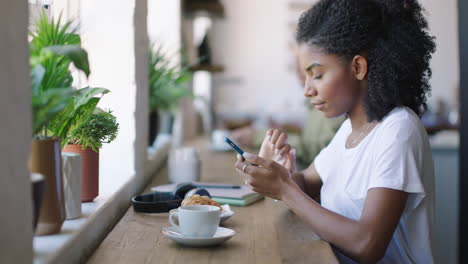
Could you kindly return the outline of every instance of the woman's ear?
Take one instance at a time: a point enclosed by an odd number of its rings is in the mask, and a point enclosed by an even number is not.
[[[360,55],[355,55],[352,61],[352,65],[353,73],[356,79],[360,80],[364,80],[368,71],[368,63],[366,58]]]

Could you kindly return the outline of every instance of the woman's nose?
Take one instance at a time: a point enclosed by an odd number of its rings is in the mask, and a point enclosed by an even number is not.
[[[316,90],[313,85],[312,86],[308,78],[307,77],[305,82],[304,89],[304,96],[307,97],[311,97],[316,95]]]

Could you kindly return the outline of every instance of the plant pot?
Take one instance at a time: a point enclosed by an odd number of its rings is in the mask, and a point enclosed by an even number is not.
[[[36,230],[36,235],[45,235],[59,233],[62,225],[65,219],[64,199],[63,188],[63,182],[62,178],[60,142],[57,140],[51,139],[49,140],[33,140],[31,146],[31,150],[29,162],[29,168],[32,173],[39,173],[43,175],[45,179],[44,194],[40,209],[39,218]]]
[[[65,207],[66,215],[66,219],[75,219],[81,217],[81,184],[82,178],[81,165],[82,163],[80,154],[69,152],[62,152],[62,157],[64,185]]]
[[[148,132],[149,137],[148,146],[152,146],[157,135],[158,135],[159,125],[159,116],[157,111],[151,111],[149,114],[149,134]]]
[[[81,165],[82,176],[81,199],[82,202],[92,202],[99,194],[99,152],[95,152],[89,147],[83,150],[81,145],[68,144],[63,150],[63,152],[70,152],[80,154],[82,162]]]
[[[31,173],[32,196],[33,202],[33,231],[35,231],[37,226],[37,222],[38,222],[41,205],[43,199],[45,182],[44,177],[42,174],[36,173]]]
[[[173,125],[174,119],[174,115],[169,111],[163,111],[159,112],[159,133],[162,134],[171,134],[172,132]]]

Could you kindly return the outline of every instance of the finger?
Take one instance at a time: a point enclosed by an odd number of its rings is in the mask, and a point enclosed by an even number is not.
[[[276,129],[275,129],[272,135],[271,140],[270,140],[272,144],[276,144],[277,141],[280,134],[280,130]]]
[[[297,149],[293,148],[288,152],[288,157],[287,168],[291,173],[295,171],[296,169],[296,150]]]
[[[272,167],[272,163],[275,163],[271,160],[268,160],[261,157],[257,155],[246,152],[245,151],[243,157],[249,162],[262,166],[264,168],[271,169]],[[256,166],[251,166],[254,167]]]
[[[243,157],[239,154],[236,155],[237,161],[245,161],[244,157]]]
[[[240,158],[243,158],[239,155],[237,155],[237,159],[235,164],[235,168],[237,172],[242,173],[242,171],[238,169],[238,168],[242,166],[242,165],[239,164],[243,162],[244,161]]]
[[[291,149],[291,147],[289,144],[285,144],[278,152],[275,156],[275,158],[274,160],[278,162],[282,165],[284,166],[288,159],[288,154]]]
[[[265,135],[263,142],[269,142],[271,139],[273,133],[273,129],[268,129]]]
[[[259,187],[258,182],[259,181],[255,181],[255,179],[249,175],[246,175],[244,179],[244,183],[254,188],[255,187]]]
[[[281,149],[280,147],[280,150],[278,154],[279,156],[284,157],[290,152],[292,148],[289,144],[285,144]]]
[[[271,140],[271,138],[273,134],[274,130],[272,129],[268,129],[266,134],[266,138],[267,140]]]
[[[277,148],[282,148],[287,141],[288,137],[287,133],[283,132],[281,132],[275,145],[276,145]]]
[[[260,176],[264,175],[270,171],[265,168],[261,167],[252,165],[250,162],[240,161],[242,162],[237,162],[235,166],[236,170],[241,173],[244,174],[250,175],[255,177],[256,176]]]

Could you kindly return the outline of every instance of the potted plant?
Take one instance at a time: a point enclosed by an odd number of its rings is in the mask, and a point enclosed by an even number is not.
[[[96,108],[87,123],[74,131],[70,137],[68,143],[63,150],[69,152],[79,153],[83,159],[82,166],[82,195],[81,200],[84,202],[90,202],[99,195],[99,150],[102,146],[103,143],[109,143],[116,138],[119,126],[115,118],[110,111],[103,111],[102,109]]]
[[[153,44],[149,52],[149,129],[149,145],[152,144],[158,133],[171,133],[173,116],[172,111],[177,105],[182,98],[193,95],[187,87],[187,82],[191,80],[192,74],[189,70],[188,64],[183,61],[181,64],[174,64],[169,57],[164,54],[161,47],[156,47]]]
[[[59,139],[51,131],[51,122],[71,102],[74,91],[71,87],[72,77],[69,71],[69,67],[72,62],[77,68],[89,75],[89,69],[86,52],[80,46],[80,39],[70,27],[71,21],[61,26],[60,17],[57,22],[49,18],[43,13],[35,24],[35,30],[29,33],[32,38],[30,45],[31,83],[33,125],[33,137],[29,162],[29,168],[32,173],[41,173],[45,179],[43,197],[40,206],[39,218],[36,232],[37,236],[60,232],[62,224],[65,219],[63,187],[61,169],[61,151]]]

